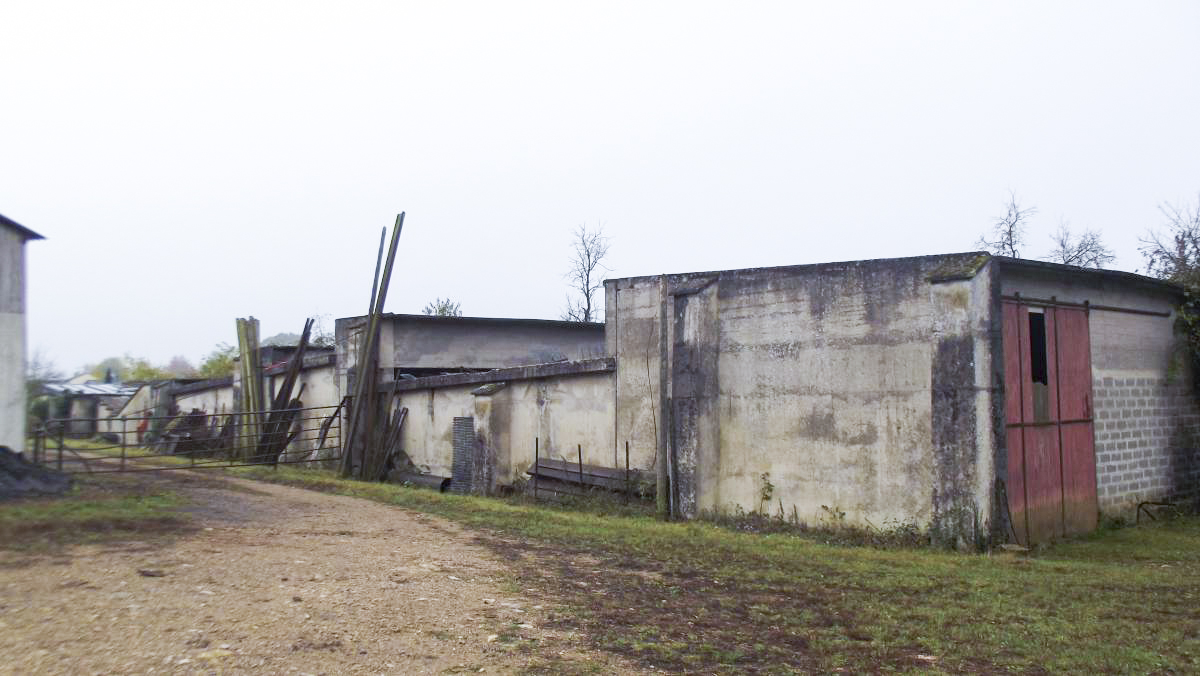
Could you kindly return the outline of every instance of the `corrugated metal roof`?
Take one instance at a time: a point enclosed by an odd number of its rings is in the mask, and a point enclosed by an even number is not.
[[[92,382],[83,384],[59,383],[47,383],[43,386],[46,391],[58,394],[65,394],[75,396],[85,395],[106,396],[131,396],[138,390],[138,386],[131,386],[109,383]]]
[[[0,214],[0,224],[14,229],[27,240],[45,239],[44,237],[33,231]]]

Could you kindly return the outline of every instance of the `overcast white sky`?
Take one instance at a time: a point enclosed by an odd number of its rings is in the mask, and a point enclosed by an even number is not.
[[[1059,220],[1101,231],[1126,271],[1139,268],[1138,237],[1163,221],[1158,204],[1195,202],[1200,186],[1200,2],[877,2],[628,2],[71,2],[10,0],[0,5],[0,212],[49,238],[29,245],[29,342],[66,370],[126,352],[162,363],[178,353],[197,363],[217,342],[235,343],[235,317],[253,315],[263,320],[262,335],[300,330],[305,316],[341,317],[365,313],[380,228],[408,212],[387,310],[414,313],[438,295],[459,301],[466,315],[559,318],[569,237],[576,225],[602,223],[612,242],[609,277],[969,251],[1014,191],[1023,205],[1037,207],[1026,256],[1044,256]]]

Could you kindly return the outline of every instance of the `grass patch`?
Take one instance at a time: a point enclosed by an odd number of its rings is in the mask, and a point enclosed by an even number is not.
[[[178,530],[186,521],[175,509],[183,503],[177,494],[159,487],[152,487],[134,477],[125,475],[76,475],[73,487],[63,496],[27,498],[0,502],[0,548],[15,550],[37,550],[84,542],[114,539]]]
[[[480,530],[480,540],[511,561],[519,583],[571,608],[571,615],[557,620],[567,627],[583,629],[599,646],[660,668],[702,672],[882,671],[1017,672],[1188,672],[1200,670],[1200,520],[1190,517],[1138,528],[1111,530],[1047,549],[1034,556],[958,554],[930,549],[848,547],[790,535],[740,533],[702,523],[663,523],[646,516],[624,516],[603,508],[577,512],[500,500],[449,495],[399,486],[349,481],[311,470],[247,468],[234,471],[242,476],[366,498],[443,516]]]

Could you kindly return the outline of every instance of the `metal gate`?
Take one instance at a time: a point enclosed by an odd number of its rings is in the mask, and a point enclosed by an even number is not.
[[[1018,542],[1027,545],[1095,530],[1098,515],[1093,427],[1089,325],[1087,309],[1053,306],[1040,306],[1007,300],[1003,303],[1006,421],[1008,460],[1008,500],[1013,528]]]

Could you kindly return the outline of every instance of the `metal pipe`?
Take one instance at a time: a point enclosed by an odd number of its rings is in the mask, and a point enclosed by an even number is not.
[[[1141,315],[1163,317],[1170,317],[1172,313],[1114,306],[1093,304],[1088,302],[1080,303],[1075,303],[1064,301],[1060,301],[1055,298],[1046,299],[1023,296],[1017,293],[1010,296],[1002,296],[1001,299],[1037,305],[1068,307]]]
[[[540,461],[540,457],[539,438],[535,436],[535,461],[533,469],[533,496],[535,503],[538,498],[538,468]]]
[[[432,475],[398,472],[393,475],[395,478],[390,480],[393,483],[407,483],[436,489],[443,493],[447,492],[450,488],[451,482],[451,478]]]
[[[127,443],[126,439],[127,427],[127,419],[123,415],[122,420],[121,447],[120,467],[124,470],[126,462],[126,449]]]

